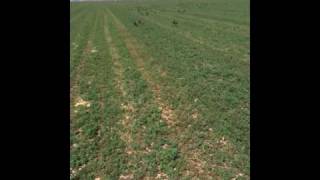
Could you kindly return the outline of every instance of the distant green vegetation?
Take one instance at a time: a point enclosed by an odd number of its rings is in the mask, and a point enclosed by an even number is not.
[[[71,125],[70,137],[71,142],[70,179],[96,180],[125,179],[250,179],[250,95],[250,63],[249,0],[177,0],[151,1],[143,0],[141,1],[92,2],[71,3],[70,35]]]

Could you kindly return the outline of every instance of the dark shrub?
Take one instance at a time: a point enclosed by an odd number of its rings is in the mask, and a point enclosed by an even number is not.
[[[177,25],[179,23],[175,20],[174,20],[171,22],[175,25]]]

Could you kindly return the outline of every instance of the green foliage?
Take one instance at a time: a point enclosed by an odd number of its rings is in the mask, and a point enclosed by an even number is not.
[[[250,179],[250,157],[249,118],[250,114],[249,91],[249,57],[250,53],[249,18],[249,0],[230,0],[166,1],[129,1],[101,3],[71,3],[70,36],[70,76],[72,92],[71,96],[70,153],[70,167],[78,172],[70,179],[94,179],[99,176],[103,179],[119,179],[120,175],[132,174],[136,180],[146,177],[156,177],[159,172],[163,172],[171,179],[192,179],[196,177],[186,176],[187,165],[191,155],[186,152],[198,152],[201,159],[207,162],[203,166],[203,170],[210,175],[214,174],[216,179],[232,179],[240,173],[245,175],[237,178]],[[152,87],[141,72],[148,72],[148,78],[161,87],[159,94],[162,100],[172,107],[176,115],[175,124],[172,128],[164,121]],[[139,52],[144,64],[143,68],[139,67],[136,60],[132,55],[132,50],[126,44],[126,38],[108,12],[111,11],[137,41]],[[130,102],[134,109],[130,114],[130,124],[126,126],[121,124],[126,112],[121,106]],[[90,107],[80,106],[74,107],[79,97],[90,103]],[[120,58],[115,60],[110,53],[111,46],[117,49]],[[117,61],[122,66],[121,79],[119,79],[119,71],[113,62]],[[119,80],[127,94],[124,96],[119,92],[118,83]],[[107,43],[106,27],[109,31],[113,45]],[[128,142],[122,138],[124,134],[131,136],[132,141]],[[228,145],[223,145],[224,138]],[[129,148],[133,154],[127,153]]]

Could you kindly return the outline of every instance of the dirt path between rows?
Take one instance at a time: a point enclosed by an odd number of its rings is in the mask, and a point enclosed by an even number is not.
[[[77,102],[75,101],[79,101],[83,100],[78,98],[80,97],[76,97],[79,95],[79,87],[78,83],[80,79],[80,76],[85,66],[86,59],[90,51],[91,47],[91,42],[92,41],[88,40],[84,49],[82,56],[78,65],[75,70],[75,76],[73,80],[71,80],[70,85],[70,107],[71,113],[70,111],[71,119],[70,117],[71,121],[74,119],[75,112],[74,111],[74,106]]]
[[[79,106],[84,106],[88,108],[90,107],[90,103],[89,102],[82,99],[79,95],[80,95],[79,82],[84,69],[85,69],[86,63],[91,51],[92,47],[91,37],[93,30],[92,28],[89,32],[88,39],[89,39],[86,43],[85,47],[83,50],[79,63],[75,69],[75,75],[74,79],[71,79],[70,86],[70,113],[71,129],[74,120],[76,116],[77,110],[76,108]],[[79,172],[86,168],[87,164],[84,164],[77,168],[73,167],[71,167],[70,179],[76,177]],[[82,130],[81,128],[76,131],[81,132]],[[76,147],[76,144],[74,144],[70,147]],[[94,23],[96,24],[96,20]]]
[[[114,66],[113,67],[116,77],[115,76],[116,86],[120,94],[120,98],[124,100],[121,104],[121,108],[124,112],[122,118],[120,122],[124,130],[120,130],[120,131],[119,135],[123,142],[125,142],[126,146],[126,147],[125,151],[128,156],[135,155],[136,152],[133,150],[132,146],[133,140],[131,135],[132,133],[131,129],[132,129],[135,108],[134,107],[133,102],[129,101],[127,95],[127,94],[123,80],[124,80],[124,69],[121,63],[119,62],[121,57],[115,44],[114,43],[108,27],[107,23],[104,25],[104,29],[106,40],[108,44],[112,62]],[[125,179],[130,179],[134,178],[132,172],[124,172],[124,175],[121,175],[119,179],[124,179],[125,176],[126,178]],[[107,22],[105,17],[105,14],[103,17],[105,22]],[[129,160],[128,164],[133,164]]]

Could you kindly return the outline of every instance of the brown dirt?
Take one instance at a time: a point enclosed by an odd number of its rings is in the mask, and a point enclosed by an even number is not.
[[[120,175],[119,180],[130,180],[134,179],[134,175],[132,174],[128,174],[126,175]]]
[[[70,121],[73,121],[75,118],[75,114],[78,113],[78,110],[74,110],[74,107],[71,105],[76,102],[76,97],[79,93],[78,83],[80,78],[80,75],[84,68],[85,64],[85,59],[87,56],[91,48],[91,40],[87,41],[86,47],[85,47],[80,60],[79,64],[76,68],[75,71],[75,75],[74,79],[71,79],[70,82],[70,117]]]
[[[76,102],[74,106],[76,107],[81,106],[90,107],[91,105],[92,104],[88,101],[83,100],[81,97],[78,97]]]

